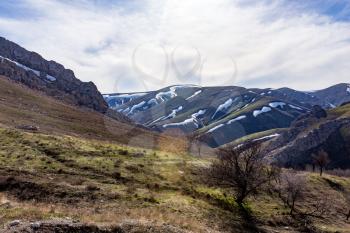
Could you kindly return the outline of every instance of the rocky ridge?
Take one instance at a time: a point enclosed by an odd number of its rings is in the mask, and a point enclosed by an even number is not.
[[[34,52],[31,52],[12,42],[0,36],[0,74],[8,77],[15,81],[20,82],[31,88],[42,91],[49,95],[73,104],[93,109],[99,112],[106,113],[108,106],[100,93],[94,83],[90,82],[83,82],[76,78],[72,70],[67,69],[62,65],[54,61],[48,61],[38,54]]]

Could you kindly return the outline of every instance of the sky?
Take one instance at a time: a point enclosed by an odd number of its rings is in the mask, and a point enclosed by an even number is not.
[[[0,5],[0,35],[32,51],[36,51],[48,60],[54,60],[73,70],[78,78],[84,81],[93,81],[102,93],[149,91],[176,84],[194,84],[204,86],[229,85],[265,88],[291,87],[300,90],[316,90],[341,82],[350,82],[350,0],[185,0],[1,0]]]

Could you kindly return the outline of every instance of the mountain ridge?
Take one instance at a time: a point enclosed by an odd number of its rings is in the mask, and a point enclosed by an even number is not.
[[[288,88],[271,89],[247,88],[235,86],[211,87],[202,87],[194,85],[174,85],[163,88],[157,91],[103,95],[111,108],[129,117],[138,123],[161,132],[167,131],[171,128],[179,129],[186,134],[193,133],[213,147],[220,146],[241,137],[254,133],[273,129],[289,127],[294,120],[311,110],[312,106],[317,105],[327,109],[332,108],[350,100],[350,84],[343,84],[335,85],[319,91],[309,92],[298,91]],[[326,99],[325,95],[330,95],[334,93],[334,97]]]
[[[73,104],[87,107],[103,113],[107,111],[108,107],[101,94],[93,82],[83,82],[76,78],[73,71],[54,61],[47,61],[42,56],[35,52],[31,52],[16,44],[0,36],[0,74],[22,83],[30,87],[43,91],[49,95]]]

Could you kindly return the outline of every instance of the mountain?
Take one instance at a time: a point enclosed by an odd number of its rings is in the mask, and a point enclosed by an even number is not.
[[[278,89],[272,93],[275,96],[279,96],[279,97],[283,96],[288,99],[297,101],[304,104],[308,104],[312,106],[314,105],[318,105],[326,109],[333,108],[342,104],[342,103],[350,101],[350,84],[342,83],[321,90],[306,92],[297,91],[289,88],[284,88]]]
[[[12,42],[0,37],[0,75],[8,77],[15,81],[20,82],[31,88],[42,91],[51,96],[69,103],[90,108],[102,113],[106,113],[108,106],[100,93],[92,82],[83,82],[76,78],[72,70],[67,69],[62,65],[54,61],[48,61],[38,54],[27,50]]]
[[[329,156],[330,162],[326,167],[330,169],[337,168],[350,168],[350,162],[350,104],[345,104],[341,106],[330,110],[325,114],[318,114],[314,111],[308,115],[302,117],[293,123],[291,127],[267,143],[266,150],[269,154],[268,159],[272,162],[281,166],[299,168],[303,168],[308,164],[312,164],[312,154],[316,153],[321,150],[327,152]]]
[[[269,130],[289,127],[293,121],[310,110],[315,104],[327,108],[338,106],[342,103],[350,100],[350,84],[340,84],[323,90],[311,92],[297,91],[289,88],[269,89],[246,88],[233,86],[225,87],[203,87],[192,85],[179,85],[167,87],[157,91],[138,93],[124,93],[103,95],[105,99],[111,108],[129,117],[138,123],[159,131],[170,131],[179,130],[185,133],[193,133],[213,147],[219,146],[248,135]]]
[[[155,132],[143,128],[119,117],[109,117],[110,113],[103,114],[88,108],[74,106],[58,100],[39,91],[28,87],[26,85],[16,82],[9,78],[0,75],[0,127],[21,129],[53,135],[68,135],[83,138],[95,139],[120,143],[128,145],[140,146],[148,148],[153,148],[157,147],[158,142],[168,140],[167,137],[159,135]]]

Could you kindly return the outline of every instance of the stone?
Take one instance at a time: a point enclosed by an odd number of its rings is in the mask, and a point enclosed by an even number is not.
[[[17,226],[21,224],[21,221],[19,220],[15,220],[9,223],[10,228],[11,227]]]

